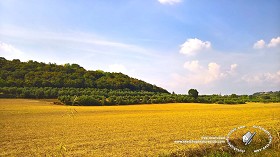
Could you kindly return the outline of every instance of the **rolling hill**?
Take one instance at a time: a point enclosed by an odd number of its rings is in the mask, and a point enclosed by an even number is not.
[[[115,73],[105,72],[101,70],[91,71],[93,70],[86,70],[78,64],[70,64],[58,65],[54,63],[44,63],[30,60],[27,62],[22,62],[18,59],[10,60],[0,57],[0,87],[53,87],[60,88],[64,87],[81,88],[111,89],[113,90],[122,89],[128,89],[132,91],[143,91],[163,93],[168,93],[168,91],[162,88],[155,85],[150,84],[138,79],[133,78],[121,73]]]

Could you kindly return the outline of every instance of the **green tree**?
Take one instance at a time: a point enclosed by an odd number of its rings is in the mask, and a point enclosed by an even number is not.
[[[188,92],[188,94],[194,98],[195,99],[199,98],[198,97],[198,93],[200,93],[195,89],[190,89]]]

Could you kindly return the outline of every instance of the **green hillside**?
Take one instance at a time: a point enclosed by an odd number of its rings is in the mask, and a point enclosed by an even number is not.
[[[99,70],[94,71],[86,70],[82,67],[77,64],[70,64],[58,65],[54,63],[50,63],[48,64],[31,60],[27,62],[22,62],[17,59],[11,61],[4,58],[0,56],[0,87],[53,87],[60,88],[64,87],[81,88],[111,89],[113,90],[124,89],[128,89],[132,91],[143,91],[164,93],[168,93],[168,91],[164,89],[137,79],[128,76],[121,73],[114,73],[106,72]]]

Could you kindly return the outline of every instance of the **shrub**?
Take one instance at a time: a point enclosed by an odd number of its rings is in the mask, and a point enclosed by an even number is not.
[[[97,99],[91,96],[87,96],[84,95],[77,98],[79,99],[77,101],[79,105],[92,106],[98,106],[102,105],[100,101]]]

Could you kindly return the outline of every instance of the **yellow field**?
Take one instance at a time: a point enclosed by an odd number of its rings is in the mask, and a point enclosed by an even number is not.
[[[280,104],[256,104],[234,105],[200,104],[172,104],[150,105],[108,106],[101,107],[61,106],[52,104],[51,100],[8,99],[0,99],[0,156],[155,156],[193,147],[197,145],[175,144],[174,140],[194,139],[198,139],[202,136],[226,136],[231,129],[243,125],[249,126],[258,125],[263,127],[272,133],[272,137],[277,137],[276,133],[280,130]],[[219,144],[222,146],[227,144]]]

